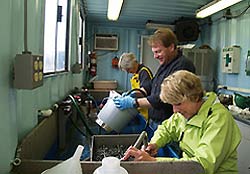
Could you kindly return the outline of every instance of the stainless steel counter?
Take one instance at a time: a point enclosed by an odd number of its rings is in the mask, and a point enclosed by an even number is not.
[[[250,120],[242,118],[241,116],[237,114],[233,114],[234,119],[239,121],[250,126]]]
[[[192,161],[167,162],[138,162],[132,161],[130,162],[121,162],[121,166],[125,168],[128,172],[130,174],[153,174],[151,173],[158,174],[199,174],[204,173],[204,169],[203,168],[199,163]],[[16,166],[14,167],[11,173],[14,174],[39,174],[43,171],[54,166],[60,162],[60,161],[37,160],[36,160],[23,160],[21,164],[22,165]],[[101,162],[86,161],[81,161],[81,165],[83,173],[84,174],[92,174],[96,168],[100,167],[101,166]]]

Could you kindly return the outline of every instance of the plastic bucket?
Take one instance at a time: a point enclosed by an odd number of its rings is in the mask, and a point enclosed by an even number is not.
[[[98,114],[97,117],[96,123],[100,125],[102,127],[107,131],[109,132],[113,130],[117,132],[119,132],[129,123],[131,119],[137,115],[138,113],[137,109],[129,109],[121,110],[116,107],[113,100],[114,97],[121,96],[120,94],[114,91],[110,91],[109,98],[107,102]]]

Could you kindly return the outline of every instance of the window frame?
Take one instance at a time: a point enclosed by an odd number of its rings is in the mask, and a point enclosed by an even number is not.
[[[44,74],[45,76],[55,74],[66,72],[69,72],[69,56],[70,38],[70,20],[71,4],[71,0],[67,0],[66,18],[65,35],[65,41],[64,60],[64,69],[62,70],[57,70],[58,66],[57,68],[58,54],[58,48],[57,50],[58,42],[58,35],[60,34],[58,30],[58,26],[60,21],[58,19],[58,15],[59,15],[58,11],[60,4],[60,0],[57,0],[57,14],[55,23],[56,27],[55,29],[56,29],[53,41],[54,41],[55,50],[53,55],[54,57],[54,61],[53,70],[51,71],[44,72]],[[45,48],[45,35],[46,17],[44,17],[44,41],[43,45]],[[46,2],[51,0],[47,0],[45,1],[44,16],[46,16]],[[44,64],[44,71],[45,69],[45,62]],[[62,14],[61,14],[62,16],[64,15]],[[43,50],[44,52],[44,49]],[[44,58],[45,60],[45,57]]]
[[[79,37],[78,46],[78,53],[79,51],[78,56],[79,56],[78,58],[78,62],[83,70],[84,69],[84,65],[83,67],[85,60],[84,62],[85,50],[85,37],[86,23],[85,25],[86,21],[84,16],[83,18],[83,14],[82,16],[81,12],[79,12],[79,35],[78,39]],[[80,59],[80,63],[79,61]]]

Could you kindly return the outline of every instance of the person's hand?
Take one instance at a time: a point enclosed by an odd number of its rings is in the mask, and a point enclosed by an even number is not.
[[[156,144],[147,144],[149,145],[145,148],[143,145],[142,147],[141,151],[142,150],[150,154],[150,156],[156,156],[158,151],[158,148]]]
[[[130,156],[134,157],[134,160],[137,161],[155,161],[157,160],[153,157],[152,157],[146,152],[142,150],[140,150],[134,147],[130,146],[125,153],[124,156],[121,160],[126,160],[130,157],[132,157]]]
[[[134,108],[135,99],[129,96],[124,96],[126,97],[117,97],[113,99],[114,102],[117,108],[119,108],[121,110],[132,108]]]

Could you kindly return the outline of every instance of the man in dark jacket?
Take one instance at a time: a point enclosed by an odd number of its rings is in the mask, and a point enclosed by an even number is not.
[[[154,58],[158,60],[160,65],[152,81],[152,85],[150,86],[144,87],[145,91],[148,95],[147,97],[141,98],[136,99],[130,96],[115,98],[114,101],[117,107],[121,110],[131,108],[149,108],[149,113],[150,123],[153,129],[156,129],[159,124],[164,120],[168,118],[173,114],[173,110],[171,104],[163,103],[160,99],[159,94],[160,96],[161,85],[164,79],[176,71],[181,70],[187,70],[194,73],[195,72],[195,68],[192,62],[189,60],[178,51],[177,46],[178,42],[176,36],[172,30],[164,28],[165,29],[159,29],[150,37],[148,42],[152,49],[153,55],[154,53]]]

